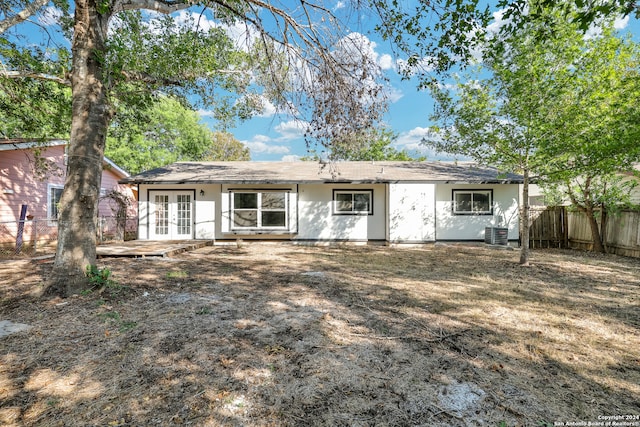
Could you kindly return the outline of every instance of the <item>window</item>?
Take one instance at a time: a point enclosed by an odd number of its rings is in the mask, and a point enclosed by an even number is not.
[[[155,206],[155,235],[169,235],[169,196],[165,194],[159,194],[155,196],[154,200]]]
[[[48,189],[47,202],[48,210],[47,214],[49,219],[57,219],[59,214],[58,207],[62,194],[63,188],[61,185],[49,184]]]
[[[235,229],[254,229],[258,228],[271,229],[282,229],[287,227],[287,208],[288,198],[286,192],[231,192],[232,212],[232,227]]]
[[[373,215],[373,206],[372,201],[373,191],[371,190],[354,191],[340,190],[334,190],[333,195],[333,200],[334,214],[341,215]]]
[[[191,195],[187,194],[177,194],[177,202],[176,206],[177,210],[177,233],[180,235],[187,235],[191,234]]]
[[[453,213],[461,215],[493,215],[492,204],[492,190],[453,190]]]

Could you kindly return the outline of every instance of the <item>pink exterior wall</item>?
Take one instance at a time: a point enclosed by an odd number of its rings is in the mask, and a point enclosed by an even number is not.
[[[47,184],[63,185],[65,167],[63,163],[64,146],[55,146],[43,150],[40,156],[56,165],[58,170],[50,175],[42,181],[38,180],[35,174],[34,156],[28,149],[0,151],[0,222],[15,221],[19,219],[21,204],[28,204],[27,214],[32,215],[36,218],[47,218]]]
[[[132,189],[130,186],[122,185],[117,182],[121,177],[117,176],[114,172],[110,170],[107,165],[103,170],[101,188],[105,190],[107,193],[112,190],[116,190],[128,196],[130,200],[131,204],[128,211],[127,217],[133,217],[137,216],[137,205],[136,198]],[[115,216],[114,208],[117,208],[112,201],[102,199],[99,204],[98,215],[101,216],[110,217]]]
[[[28,204],[27,215],[32,216],[37,222],[46,222],[48,215],[48,190],[50,184],[63,186],[66,166],[64,164],[64,145],[43,148],[41,156],[54,166],[54,170],[41,180],[36,176],[34,156],[30,149],[0,150],[0,242],[15,242],[16,225],[11,225],[6,223],[17,224],[20,215],[21,205]],[[134,217],[138,214],[133,190],[128,186],[118,184],[119,174],[111,170],[106,166],[103,172],[101,188],[108,192],[113,189],[123,192],[131,198],[133,204],[127,216]],[[108,200],[101,200],[99,207],[99,216],[113,217],[114,215]],[[25,234],[28,227],[25,223]],[[25,235],[25,240],[29,238]]]

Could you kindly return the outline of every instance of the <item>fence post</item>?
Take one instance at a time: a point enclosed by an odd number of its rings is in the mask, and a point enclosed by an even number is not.
[[[34,218],[32,221],[33,233],[34,238],[34,242],[33,246],[34,256],[37,255],[38,235],[38,229],[37,222],[39,221]]]
[[[15,253],[18,254],[22,251],[23,239],[24,226],[26,218],[27,207],[26,203],[21,205],[21,210],[19,218],[17,234],[16,238],[16,242]]]
[[[565,206],[561,206],[561,219],[562,223],[563,237],[562,241],[563,245],[562,248],[567,249],[569,248],[569,235],[568,214],[567,207]]]

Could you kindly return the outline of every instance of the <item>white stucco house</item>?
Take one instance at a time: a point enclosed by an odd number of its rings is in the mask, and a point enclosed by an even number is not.
[[[302,242],[352,242],[423,243],[439,241],[483,241],[486,227],[503,227],[508,229],[510,242],[519,239],[518,212],[521,176],[500,174],[496,169],[480,167],[470,163],[426,162],[343,162],[328,164],[309,162],[180,162],[123,179],[120,183],[137,184],[139,199],[139,238],[152,240],[205,239],[220,241],[242,239],[281,239]]]

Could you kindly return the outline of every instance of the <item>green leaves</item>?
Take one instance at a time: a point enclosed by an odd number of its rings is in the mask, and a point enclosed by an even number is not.
[[[418,156],[414,156],[406,150],[399,150],[393,147],[393,142],[397,139],[398,135],[388,129],[383,128],[381,129],[373,129],[366,132],[362,132],[359,136],[346,140],[341,144],[334,144],[331,146],[327,156],[332,161],[346,160],[357,161],[423,161],[426,157]],[[312,160],[319,160],[322,156],[317,154],[311,157]]]
[[[222,160],[249,160],[249,153],[247,148],[228,134],[214,133],[201,121],[198,114],[174,98],[162,96],[141,110],[126,109],[117,116],[110,129],[105,155],[129,172],[133,174],[179,161]]]
[[[403,3],[394,1],[386,2],[381,0],[373,2],[374,7],[380,16],[381,23],[375,28],[385,40],[393,42],[400,52],[410,58],[429,59],[430,67],[424,68],[421,62],[415,62],[403,70],[406,76],[416,76],[423,84],[432,79],[431,72],[444,73],[472,60],[474,48],[485,38],[483,32],[478,30],[489,23],[492,15],[487,4],[481,7],[478,0],[419,1],[408,7]]]
[[[632,170],[634,163],[640,161],[640,85],[639,73],[640,53],[638,46],[629,39],[618,39],[611,28],[604,25],[599,36],[585,38],[577,23],[565,22],[563,10],[542,8],[535,10],[541,15],[539,20],[529,20],[507,39],[501,36],[489,40],[483,52],[484,68],[470,70],[458,80],[455,90],[437,85],[431,87],[438,106],[433,117],[441,127],[440,132],[425,142],[438,150],[468,156],[481,163],[492,165],[506,171],[532,173],[541,184],[562,190],[576,207],[592,215],[596,207],[607,209],[628,199],[629,181],[617,179],[620,175]],[[601,237],[594,235],[594,241],[599,241]]]
[[[185,18],[179,22],[174,16],[162,16],[153,20],[145,19],[140,11],[123,12],[117,16],[118,23],[107,43],[108,53],[105,67],[116,98],[129,102],[138,94],[146,94],[161,89],[166,93],[170,93],[180,97],[195,96],[205,104],[214,104],[226,93],[243,95],[250,83],[250,74],[245,66],[251,62],[248,56],[237,48],[221,28],[217,27],[206,30],[200,29],[191,14],[184,14]]]

